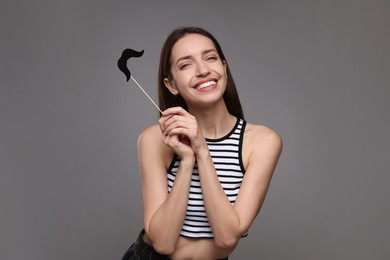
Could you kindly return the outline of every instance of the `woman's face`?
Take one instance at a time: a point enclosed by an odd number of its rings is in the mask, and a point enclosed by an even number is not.
[[[176,42],[172,48],[171,59],[171,70],[172,80],[164,79],[164,83],[173,94],[179,93],[189,105],[204,103],[211,103],[221,99],[226,88],[226,63],[221,60],[213,43],[209,38],[199,34],[188,34]]]

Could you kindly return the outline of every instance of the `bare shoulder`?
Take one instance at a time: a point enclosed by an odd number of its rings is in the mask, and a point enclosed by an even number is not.
[[[161,139],[161,132],[158,124],[155,124],[144,129],[140,134],[138,138],[138,142],[154,141],[158,139]]]
[[[144,129],[140,134],[138,138],[138,146],[139,150],[144,148],[148,150],[151,149],[157,149],[157,150],[166,148],[166,146],[162,141],[162,136],[160,128],[158,124],[155,124]]]
[[[162,136],[160,128],[158,124],[155,124],[144,129],[140,134],[138,138],[138,146],[139,156],[143,155],[150,157],[154,157],[155,160],[159,158],[165,163],[169,165],[171,158],[172,160],[173,153],[172,149],[167,146],[162,140]]]
[[[282,139],[279,133],[272,129],[272,128],[262,125],[248,123],[245,130],[245,138],[249,141],[248,144],[252,144],[254,145],[261,144],[265,145],[265,144],[282,148]]]
[[[282,138],[278,132],[269,127],[262,125],[247,123],[244,134],[243,151],[243,156],[245,165],[248,166],[249,162],[254,160],[258,161],[262,158],[274,157],[276,161],[279,156],[282,150],[283,145]]]

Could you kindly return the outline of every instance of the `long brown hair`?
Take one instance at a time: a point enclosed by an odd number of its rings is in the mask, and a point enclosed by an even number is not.
[[[170,61],[172,49],[175,43],[186,35],[189,34],[200,34],[210,39],[213,43],[222,61],[227,62],[220,45],[216,39],[207,31],[198,27],[184,27],[174,30],[167,38],[162,49],[160,59],[158,77],[158,96],[159,106],[162,111],[170,107],[176,106],[180,106],[188,111],[188,107],[185,101],[180,95],[174,96],[167,88],[164,83],[164,78],[172,79],[172,75],[170,70],[171,66],[171,62]],[[228,65],[226,70],[227,76],[227,86],[223,97],[229,113],[239,118],[244,119],[244,116],[241,104],[233,78]]]

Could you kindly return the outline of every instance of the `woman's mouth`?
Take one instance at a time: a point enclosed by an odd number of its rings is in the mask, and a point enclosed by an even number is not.
[[[217,82],[214,80],[209,80],[211,81],[207,81],[200,84],[195,87],[198,90],[204,90],[208,89],[212,86],[213,89],[215,87]]]

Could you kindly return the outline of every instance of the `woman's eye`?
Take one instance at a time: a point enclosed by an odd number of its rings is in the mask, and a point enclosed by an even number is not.
[[[217,57],[213,56],[210,56],[205,59],[209,61],[213,61],[217,60]]]
[[[179,67],[181,70],[184,69],[188,68],[190,64],[188,63],[183,63],[185,64],[181,64]]]

